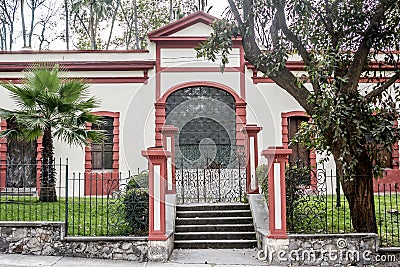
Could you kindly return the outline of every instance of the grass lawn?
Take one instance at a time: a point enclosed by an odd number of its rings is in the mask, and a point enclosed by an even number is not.
[[[288,213],[288,224],[295,228],[291,232],[302,233],[349,233],[354,232],[351,223],[349,206],[343,194],[340,200],[340,206],[337,208],[336,195],[328,195],[326,196],[316,197],[308,196],[302,197],[295,202],[297,203],[296,210],[291,217]],[[375,195],[375,206],[378,229],[378,233],[380,237],[380,246],[400,246],[400,225],[399,221],[400,201],[400,196],[392,192],[392,194],[379,195]]]
[[[108,198],[96,197],[87,198],[82,196],[81,198],[68,198],[68,235],[73,236],[75,235],[84,236],[129,235],[129,227],[124,218],[124,207],[121,202],[121,200]],[[2,196],[0,199],[0,221],[65,221],[66,215],[66,198],[59,198],[57,202],[47,203],[39,202],[37,197],[19,196]]]
[[[124,207],[120,199],[115,199],[98,197],[68,198],[68,236],[83,236],[130,235],[131,231],[124,217]],[[296,209],[292,217],[288,215],[288,224],[293,222],[294,232],[301,233],[349,233],[354,231],[351,225],[350,210],[344,196],[340,198],[340,207],[336,207],[336,195],[329,195],[320,197],[306,196],[298,199]],[[0,201],[0,221],[65,221],[66,213],[66,198],[60,198],[57,202],[49,203],[38,202],[37,197],[7,197],[1,196]],[[399,212],[400,208],[400,195],[393,194],[375,195],[375,202],[378,230],[381,246],[400,246]]]

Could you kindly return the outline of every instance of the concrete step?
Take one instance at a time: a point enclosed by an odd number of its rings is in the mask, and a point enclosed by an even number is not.
[[[209,248],[216,249],[230,249],[237,248],[235,249],[248,248],[252,248],[256,247],[257,243],[258,242],[254,239],[255,240],[183,240],[175,241],[174,244],[174,248],[187,249],[205,249]]]
[[[177,240],[255,240],[256,236],[255,232],[186,232],[182,233],[175,233],[174,237],[176,241]]]
[[[251,211],[249,210],[206,210],[204,211],[177,211],[177,217],[180,218],[195,218],[214,217],[251,217]]]
[[[207,225],[226,224],[252,224],[253,222],[252,217],[207,217],[203,218],[176,218],[176,225]]]
[[[214,224],[209,225],[176,225],[175,229],[176,233],[191,232],[221,232],[225,231],[230,232],[236,231],[245,232],[250,232],[254,231],[254,227],[253,224]]]
[[[250,208],[249,204],[237,203],[218,203],[214,204],[193,204],[177,205],[176,209],[178,210],[176,211],[198,211],[213,210],[211,211],[218,210],[250,210]]]

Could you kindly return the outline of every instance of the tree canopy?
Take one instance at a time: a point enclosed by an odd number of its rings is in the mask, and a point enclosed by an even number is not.
[[[303,124],[298,139],[311,148],[332,153],[352,214],[353,225],[359,232],[376,232],[373,198],[372,177],[382,176],[382,150],[392,151],[392,147],[399,139],[399,129],[394,127],[399,115],[399,89],[396,83],[400,77],[399,63],[400,25],[400,2],[396,0],[351,0],[347,1],[329,0],[229,0],[230,13],[226,20],[218,20],[213,24],[214,32],[208,40],[199,47],[198,55],[214,60],[217,53],[222,53],[222,64],[226,64],[233,44],[232,39],[241,35],[246,60],[271,79],[294,98],[313,119],[310,123]],[[304,71],[299,75],[293,72],[287,66],[287,62],[299,56],[304,64]]]

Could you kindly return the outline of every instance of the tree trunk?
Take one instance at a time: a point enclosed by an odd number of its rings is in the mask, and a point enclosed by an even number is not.
[[[26,41],[26,29],[25,24],[24,7],[24,0],[21,0],[21,17],[22,29],[23,41],[23,45],[25,48],[27,44]]]
[[[53,202],[57,201],[56,188],[55,168],[54,164],[53,153],[53,142],[52,138],[51,127],[47,127],[44,131],[42,142],[43,147],[42,152],[42,163],[41,180],[41,184],[40,195],[39,200],[43,202]]]
[[[134,19],[135,33],[135,48],[138,49],[139,49],[139,38],[138,21],[138,17],[137,6],[137,2],[138,1],[134,0],[134,13],[135,21]]]
[[[65,36],[66,46],[66,50],[69,50],[69,13],[68,0],[64,0],[65,17]]]
[[[342,189],[349,204],[352,225],[356,232],[363,233],[377,233],[377,226],[376,221],[374,200],[373,185],[373,179],[371,163],[367,154],[364,153],[359,156],[359,163],[356,167],[356,172],[354,177],[347,178],[343,176],[342,165],[335,157],[336,166],[338,174],[341,180]]]

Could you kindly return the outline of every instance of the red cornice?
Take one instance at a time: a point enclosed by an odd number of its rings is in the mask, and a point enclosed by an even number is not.
[[[140,50],[39,50],[41,51],[35,50],[30,50],[10,51],[0,51],[0,54],[68,54],[85,53],[92,54],[105,53],[109,54],[118,53],[116,54],[125,53],[149,53],[149,51],[147,50],[142,50],[138,49]]]
[[[258,72],[255,66],[247,62],[245,64],[247,68],[253,71],[252,79],[254,84],[263,83],[275,83],[272,79],[268,77],[262,77],[258,76]],[[387,65],[382,62],[372,62],[369,68],[366,69],[366,71],[392,71],[396,69],[392,66]],[[305,71],[305,67],[304,62],[300,61],[287,61],[286,67],[291,71]],[[383,82],[391,78],[389,76],[385,76],[381,77],[375,77],[366,78],[364,77],[360,78],[359,83],[372,83]],[[400,79],[396,81],[396,82],[400,82]]]
[[[195,24],[200,22],[209,25],[215,20],[219,19],[206,13],[202,11],[199,11],[176,21],[156,30],[149,33],[148,36],[151,41],[155,40],[154,38],[165,36],[168,36],[177,32],[183,29],[191,26]]]
[[[111,83],[109,84],[120,83],[146,83],[148,79],[148,77],[139,76],[137,77],[83,77],[83,78],[87,83],[92,84],[104,84]],[[10,78],[4,77],[6,78],[0,78],[1,83],[2,82],[10,82],[16,84],[21,84],[22,82],[21,78],[16,78],[14,77]]]
[[[388,65],[383,62],[372,62],[366,70],[367,71],[381,70],[386,71],[391,71],[396,70],[396,68],[392,66]],[[305,71],[305,65],[303,61],[287,61],[286,65],[290,71]],[[245,64],[247,68],[252,70],[256,70],[256,67],[248,62],[245,63]]]
[[[65,68],[70,71],[123,71],[146,70],[153,69],[156,63],[155,61],[66,61],[62,62],[54,62],[61,65]],[[0,72],[19,72],[24,70],[32,64],[32,62],[17,62],[0,62]]]

